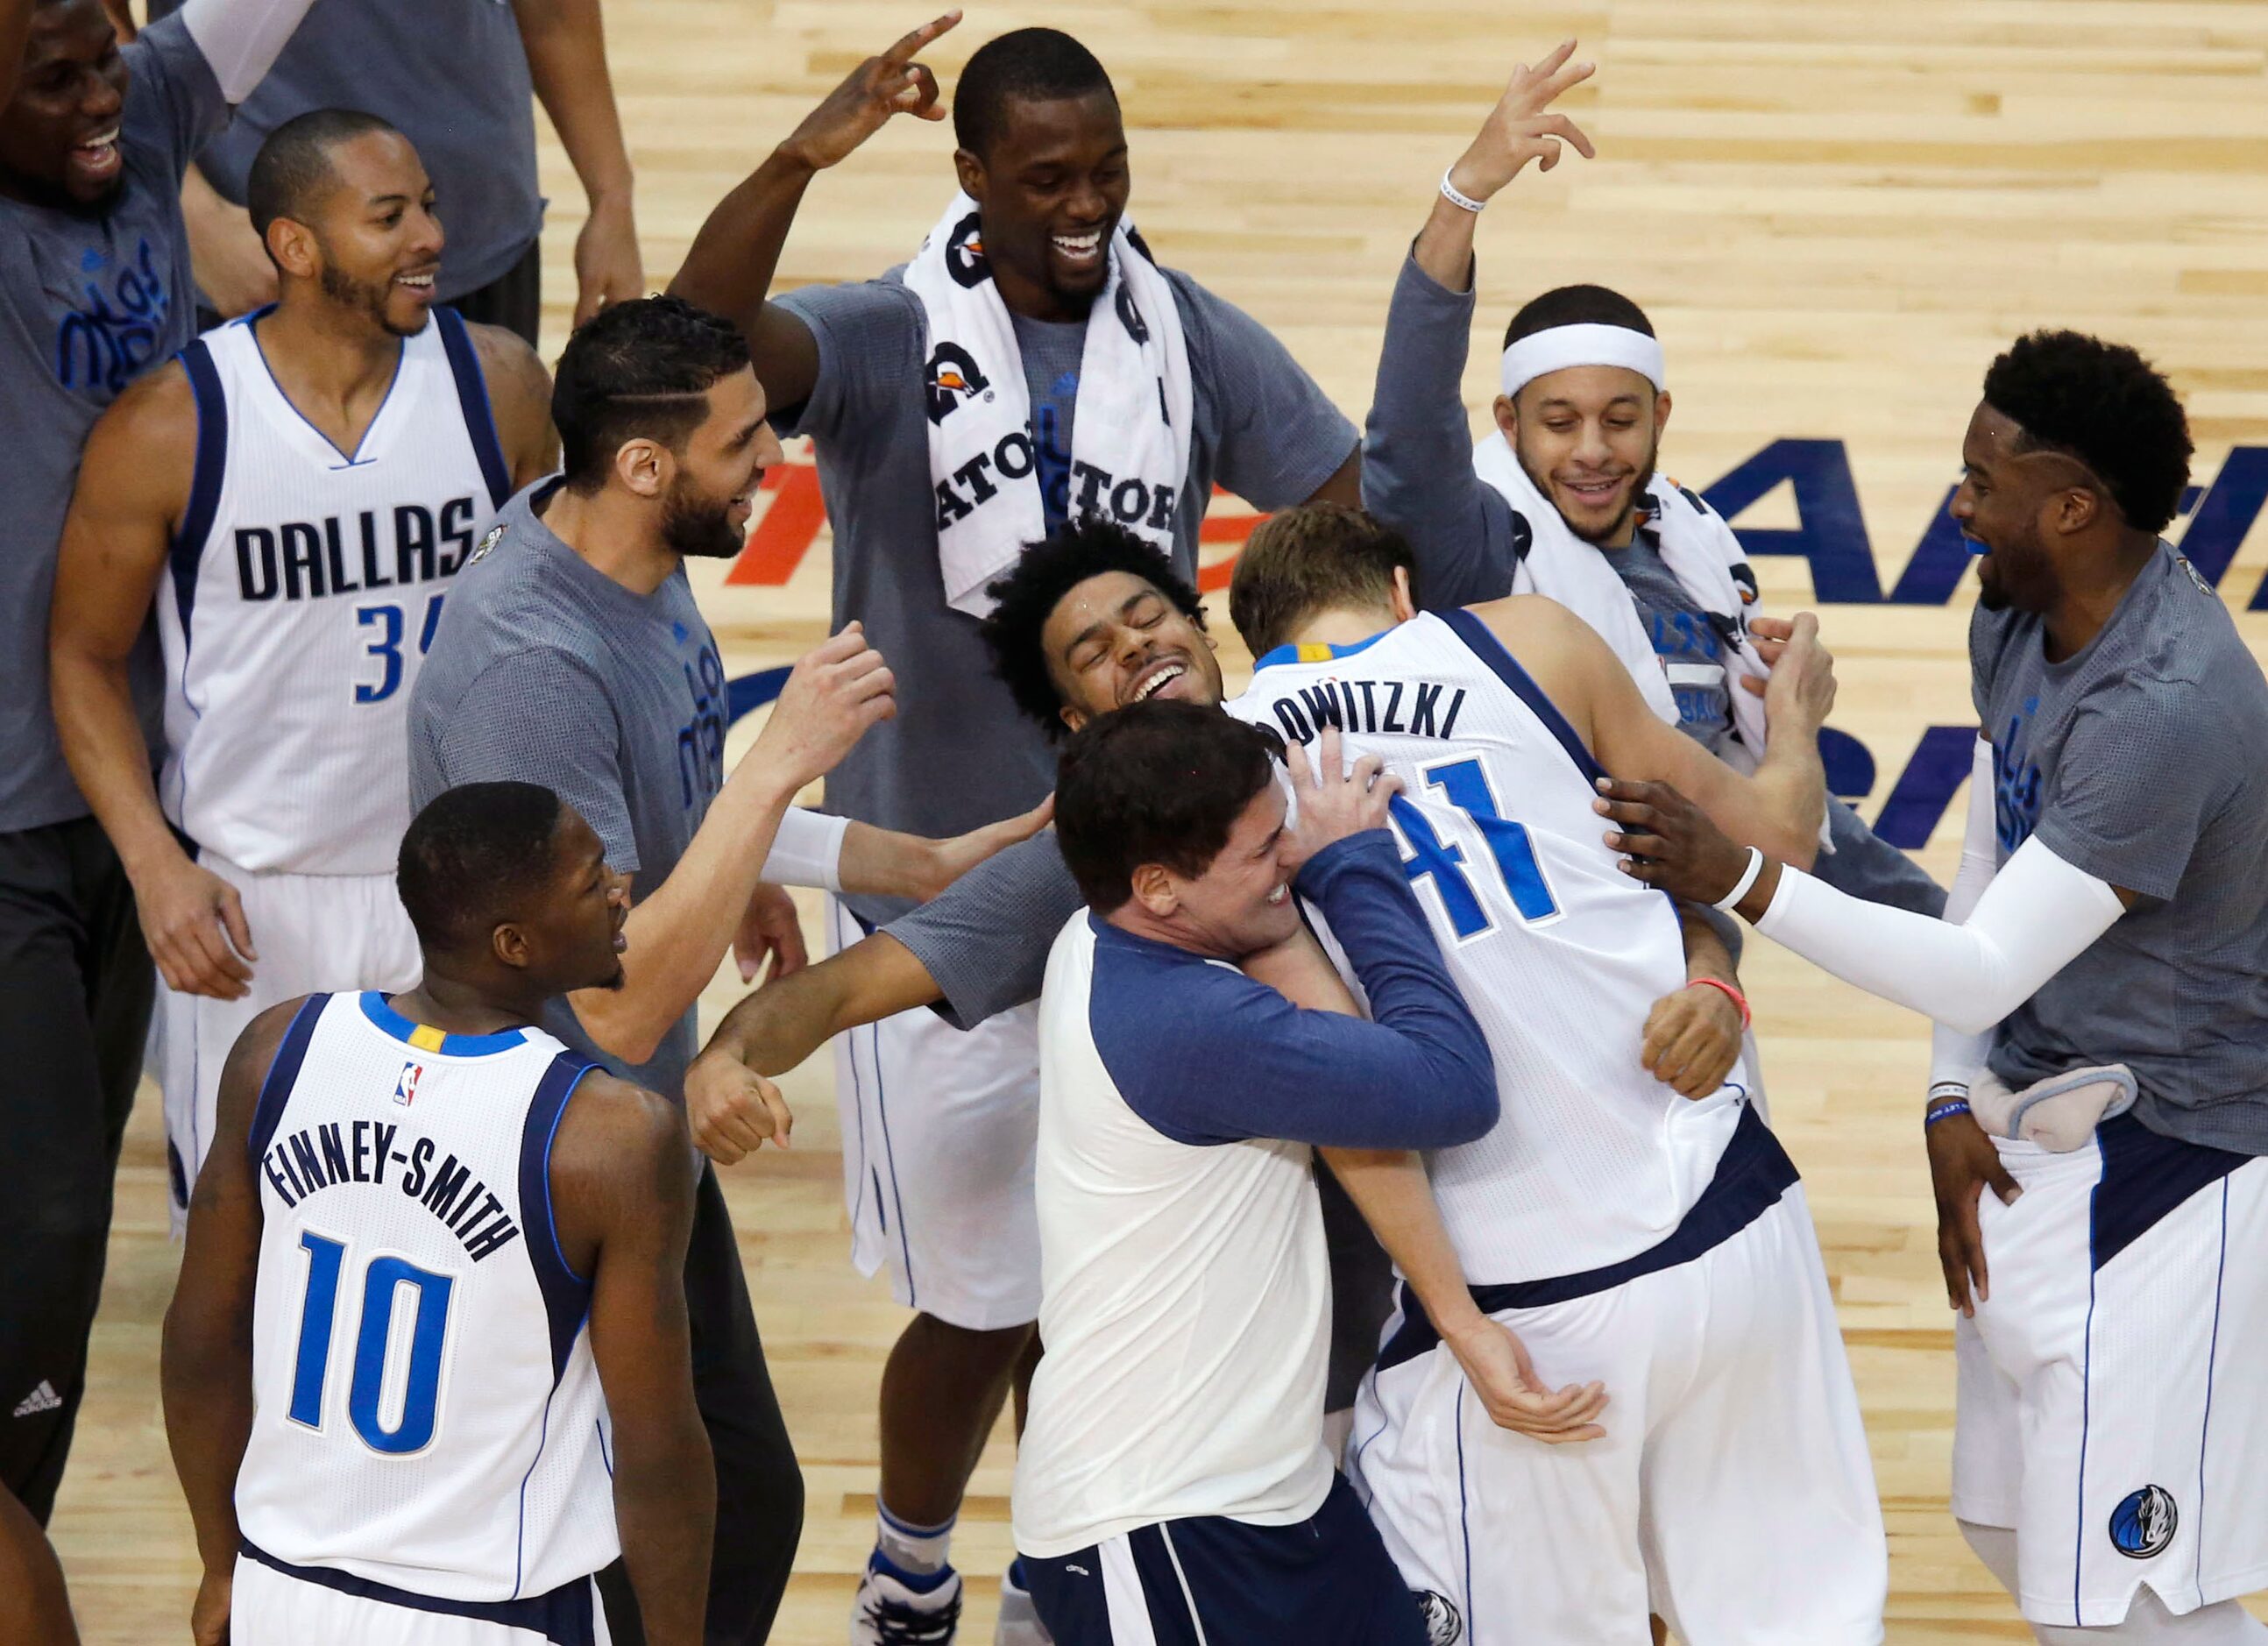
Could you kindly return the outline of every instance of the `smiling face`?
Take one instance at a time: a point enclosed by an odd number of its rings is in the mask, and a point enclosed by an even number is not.
[[[2066,505],[2073,476],[2085,474],[2081,465],[2056,453],[2022,451],[2022,428],[1988,403],[1980,402],[1973,413],[1962,443],[1962,476],[1948,511],[1971,544],[1983,546],[1977,566],[1981,603],[1990,611],[2011,608],[2030,613],[2048,612],[2058,594],[2058,579],[2044,524]]]
[[[743,367],[718,380],[705,393],[708,414],[671,455],[673,469],[663,500],[662,534],[670,550],[687,557],[727,558],[740,553],[753,510],[753,496],[767,467],[782,457],[777,439],[766,420],[768,404],[752,368]]]
[[[283,274],[294,279],[313,277],[327,301],[395,336],[416,336],[428,322],[445,237],[434,208],[434,191],[413,145],[394,131],[372,131],[335,144],[325,155],[334,182],[305,209],[306,223],[282,218],[269,225],[269,244]]]
[[[1009,99],[1002,107],[1002,128],[983,155],[960,150],[954,159],[961,187],[979,205],[983,250],[1004,302],[1012,311],[1036,320],[1066,320],[1082,317],[1107,280],[1108,243],[1131,189],[1127,144],[1116,97],[1105,89],[1078,97],[1045,100]]]
[[[1283,786],[1271,779],[1250,801],[1230,831],[1228,839],[1201,875],[1187,878],[1161,865],[1145,865],[1134,875],[1135,897],[1187,947],[1197,952],[1224,958],[1241,958],[1289,939],[1300,920],[1289,890],[1295,868],[1287,860],[1286,798]]]
[[[1635,529],[1637,504],[1654,471],[1660,438],[1670,413],[1670,398],[1638,373],[1619,366],[1582,365],[1550,373],[1523,386],[1515,398],[1498,397],[1495,418],[1530,479],[1558,511],[1576,536],[1602,547],[1627,547]]]
[[[1093,718],[1129,704],[1157,698],[1215,706],[1224,699],[1223,683],[1211,638],[1158,587],[1130,572],[1112,570],[1082,580],[1059,600],[1040,631],[1049,674],[1063,700],[1062,719],[1074,732]]]
[[[130,76],[101,0],[34,0],[24,61],[13,97],[0,113],[0,191],[33,203],[82,209],[99,207],[116,191],[123,177],[120,122]]]

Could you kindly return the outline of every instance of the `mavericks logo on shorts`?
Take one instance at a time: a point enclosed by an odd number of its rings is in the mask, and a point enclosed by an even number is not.
[[[2118,1503],[2111,1513],[2108,1529],[2111,1543],[2122,1555],[2139,1560],[2152,1558],[2162,1552],[2172,1541],[2179,1521],[2173,1495],[2162,1487],[2150,1484],[2130,1494]]]
[[[1452,1646],[1462,1637],[1463,1631],[1461,1615],[1450,1600],[1434,1591],[1412,1591],[1412,1598],[1418,1605],[1425,1628],[1428,1646]]]

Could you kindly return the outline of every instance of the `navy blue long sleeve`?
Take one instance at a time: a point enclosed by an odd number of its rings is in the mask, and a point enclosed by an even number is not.
[[[1417,557],[1417,587],[1426,609],[1445,610],[1506,597],[1527,542],[1526,524],[1500,493],[1479,479],[1472,466],[1473,439],[1461,393],[1476,304],[1474,292],[1452,292],[1433,280],[1409,256],[1402,267],[1390,305],[1364,446],[1362,491],[1366,508],[1404,535]]]
[[[1372,1021],[1300,1008],[1233,967],[1098,922],[1090,1024],[1097,1049],[1124,1100],[1152,1127],[1182,1142],[1209,1145],[1265,1137],[1346,1148],[1438,1148],[1476,1140],[1495,1125],[1498,1112],[1493,1063],[1484,1036],[1453,980],[1405,876],[1390,835],[1377,830],[1336,843],[1307,864],[1299,889],[1319,904],[1371,999]]]

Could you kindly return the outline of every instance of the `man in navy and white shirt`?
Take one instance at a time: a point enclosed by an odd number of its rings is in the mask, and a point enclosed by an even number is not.
[[[1425,1637],[1418,1607],[1323,1444],[1322,1415],[1329,1321],[1325,1247],[1310,1146],[1409,1150],[1470,1140],[1494,1125],[1498,1107],[1490,1052],[1425,925],[1383,822],[1397,784],[1367,759],[1343,775],[1335,737],[1320,749],[1318,778],[1293,754],[1300,820],[1292,827],[1270,734],[1198,704],[1160,700],[1101,717],[1065,745],[1057,793],[1061,846],[1087,904],[1056,940],[1041,1008],[1041,1110],[1036,1174],[1046,1354],[1035,1380],[1012,1499],[1017,1547],[1035,1601],[1058,1646],[1180,1639],[1415,1646]],[[1306,940],[1291,892],[1295,870],[1300,893],[1323,911],[1367,993],[1373,1020],[1300,1008],[1235,963]]]

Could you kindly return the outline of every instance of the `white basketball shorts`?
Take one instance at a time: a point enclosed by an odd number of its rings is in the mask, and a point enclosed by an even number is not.
[[[835,1052],[846,1204],[853,1228],[853,1261],[863,1274],[887,1266],[897,1302],[966,1330],[994,1330],[1029,1324],[1040,1312],[1040,1261],[1034,1179],[1038,1103],[1037,1007],[1015,1008],[962,1032],[924,1007],[836,1037]],[[830,897],[827,913],[830,954],[858,941],[866,933],[845,905]]]
[[[498,1603],[465,1603],[428,1598],[336,1573],[300,1569],[296,1576],[248,1555],[239,1555],[234,1568],[229,1639],[232,1646],[314,1646],[318,1642],[357,1646],[610,1646],[612,1638],[593,1578],[585,1578],[544,1596]]]
[[[1804,1195],[1776,1141],[1769,1142],[1786,1177],[1727,1183],[1736,1155],[1771,1137],[1750,1111],[1708,1195],[1657,1253],[1677,1261],[1557,1302],[1490,1310],[1522,1340],[1548,1384],[1605,1383],[1604,1439],[1556,1447],[1495,1427],[1470,1391],[1453,1354],[1436,1340],[1412,1356],[1401,1319],[1359,1399],[1348,1468],[1411,1589],[1421,1592],[1435,1641],[1467,1646],[1582,1646],[1646,1639],[1648,1612],[1662,1615],[1688,1646],[1874,1646],[1883,1640],[1887,1546],[1860,1415]],[[1582,1276],[1528,1284],[1569,1292]],[[1646,1267],[1646,1255],[1595,1275]]]
[[[198,861],[238,889],[257,957],[247,997],[228,1001],[159,988],[157,1032],[159,1079],[164,1098],[175,1233],[185,1219],[188,1192],[212,1138],[219,1081],[230,1050],[254,1016],[283,1000],[313,992],[346,993],[369,988],[399,991],[414,985],[422,976],[422,958],[414,931],[396,894],[393,875],[317,876],[252,873],[208,853]]]
[[[2176,1615],[2268,1585],[2268,1382],[2259,1373],[2268,1339],[2268,1161],[2166,1139],[2127,1114],[2102,1124],[2091,1146],[2058,1155],[2025,1141],[1994,1140],[2023,1193],[2009,1207],[1987,1190],[1979,1207],[1990,1295],[1955,1331],[1958,1385],[1951,1508],[1961,1520],[2017,1531],[2020,1610],[2031,1621],[2076,1628],[2117,1624],[2143,1583]]]

